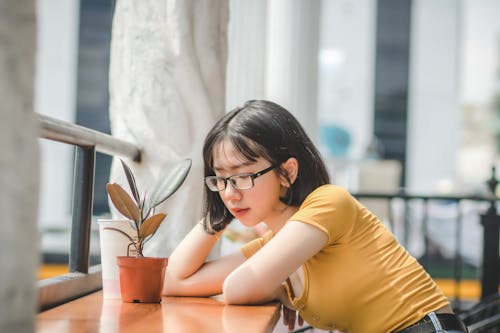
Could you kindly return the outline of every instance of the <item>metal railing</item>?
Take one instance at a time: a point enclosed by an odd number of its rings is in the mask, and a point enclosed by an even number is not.
[[[447,206],[454,206],[456,211],[455,216],[453,265],[452,273],[455,284],[453,306],[460,311],[461,305],[459,285],[463,277],[463,255],[461,246],[463,238],[463,223],[464,217],[461,210],[462,204],[467,201],[479,204],[483,203],[488,206],[483,212],[478,211],[480,224],[483,228],[483,237],[482,260],[478,268],[481,272],[481,299],[498,294],[498,290],[500,274],[499,241],[500,217],[497,213],[496,207],[500,200],[494,195],[498,182],[495,177],[495,169],[493,168],[491,178],[488,182],[490,194],[482,196],[476,195],[472,196],[440,195],[419,195],[409,194],[402,191],[394,194],[361,192],[352,194],[360,200],[369,199],[385,200],[388,204],[388,226],[393,232],[397,227],[394,222],[398,220],[392,208],[394,201],[399,200],[403,202],[402,217],[403,221],[402,232],[400,236],[400,241],[406,248],[409,238],[410,220],[419,218],[411,215],[410,204],[418,202],[422,205],[421,227],[419,237],[422,237],[424,245],[424,253],[419,258],[419,262],[427,269],[429,264],[430,234],[429,222],[431,218],[429,214],[429,204],[434,203],[447,203]]]
[[[109,155],[126,157],[137,161],[141,160],[141,149],[133,144],[85,127],[55,119],[44,115],[39,115],[41,130],[40,137],[46,139],[76,146],[73,204],[73,213],[69,262],[69,273],[56,277],[44,280],[38,282],[39,292],[39,309],[44,310],[97,290],[101,289],[102,285],[100,266],[89,267],[89,250],[92,212],[95,157],[96,151]],[[406,208],[410,201],[420,200],[426,208],[433,201],[445,201],[457,203],[457,224],[455,236],[455,244],[461,243],[462,217],[460,210],[460,203],[464,201],[488,202],[491,206],[481,217],[481,223],[484,228],[484,238],[481,286],[482,290],[482,298],[497,293],[500,270],[500,261],[498,257],[498,233],[500,226],[500,220],[496,210],[497,199],[493,194],[489,196],[436,196],[414,195],[401,192],[392,194],[370,193],[357,193],[353,195],[360,199],[383,199],[391,202],[398,199],[404,200]],[[455,249],[453,275],[457,286],[462,278],[462,255],[459,245]],[[426,253],[429,245],[428,240],[428,210],[424,208],[424,214],[422,222]],[[407,241],[409,217],[406,209],[404,225],[403,245]],[[494,194],[497,183],[493,172],[492,179],[489,180],[490,190]],[[458,289],[456,291],[456,301],[460,304]],[[421,260],[425,268],[426,262],[426,254]],[[388,222],[393,224],[394,218],[390,217]]]
[[[42,115],[38,115],[41,129],[40,138],[61,142],[75,146],[75,165],[72,220],[69,262],[69,273],[56,277],[38,281],[37,285],[39,290],[38,305],[40,311],[53,307],[102,288],[102,283],[100,265],[89,267],[90,257],[90,241],[93,199],[93,191],[96,151],[109,155],[126,157],[137,161],[141,160],[141,150],[135,145],[125,141],[117,139],[109,135],[81,126]]]

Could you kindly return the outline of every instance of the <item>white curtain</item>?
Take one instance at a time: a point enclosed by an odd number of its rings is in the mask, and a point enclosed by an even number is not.
[[[229,6],[227,1],[166,0],[116,1],[112,32],[110,74],[110,116],[112,135],[133,142],[144,150],[142,163],[129,163],[137,177],[139,190],[142,194],[156,181],[163,170],[183,158],[191,158],[193,162],[191,171],[183,186],[158,209],[169,214],[155,236],[146,246],[145,255],[158,256],[168,256],[179,242],[201,217],[203,192],[203,167],[201,151],[204,137],[217,118],[224,114],[228,14]],[[110,180],[126,184],[120,165],[114,160]]]

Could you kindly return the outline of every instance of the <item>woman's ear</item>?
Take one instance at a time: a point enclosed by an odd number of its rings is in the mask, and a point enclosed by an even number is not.
[[[299,167],[297,159],[293,157],[291,157],[281,164],[281,167],[285,172],[288,177],[288,180],[285,176],[281,176],[281,185],[287,187],[288,187],[296,181],[298,173],[298,167]]]

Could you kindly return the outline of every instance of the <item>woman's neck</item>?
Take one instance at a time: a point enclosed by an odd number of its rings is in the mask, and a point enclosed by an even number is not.
[[[290,206],[286,205],[283,209],[276,213],[276,215],[269,219],[265,221],[265,222],[275,235],[279,232],[279,231],[286,223],[293,214],[298,211],[299,207],[294,206]]]

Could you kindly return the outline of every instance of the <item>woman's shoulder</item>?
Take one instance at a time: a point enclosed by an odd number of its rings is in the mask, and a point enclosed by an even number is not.
[[[302,203],[298,210],[309,208],[332,209],[334,210],[340,208],[351,210],[355,207],[354,202],[355,201],[351,194],[343,187],[331,184],[325,184],[317,188],[308,195]]]
[[[294,214],[290,220],[296,220],[311,224],[316,226],[327,233],[329,238],[329,245],[338,241],[351,230],[355,222],[357,215],[356,207],[353,198],[345,188],[331,184],[326,184],[317,188],[307,196],[298,211]]]
[[[351,194],[344,188],[340,186],[332,184],[326,184],[318,187],[314,190],[306,197],[305,201],[312,198],[320,198],[324,197],[328,198],[332,198],[332,196],[339,197],[351,197]]]

